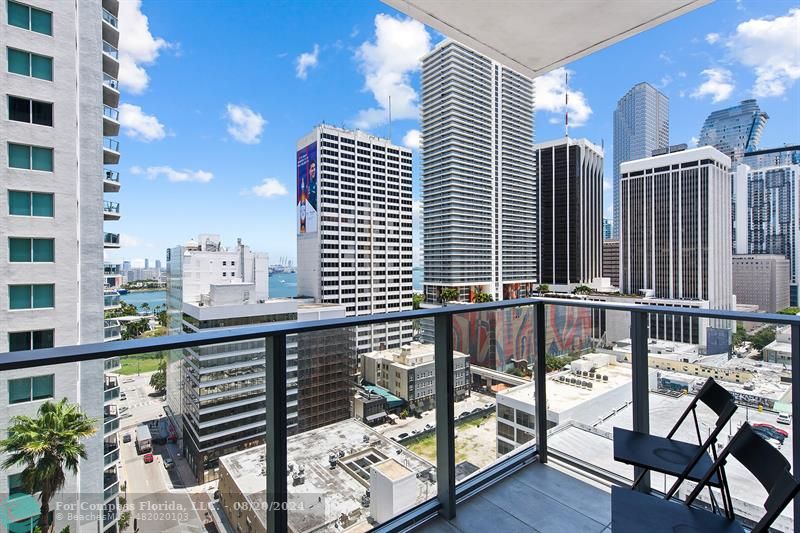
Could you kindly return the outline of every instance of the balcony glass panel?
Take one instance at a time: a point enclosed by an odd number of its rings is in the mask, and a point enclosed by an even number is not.
[[[102,12],[102,17],[104,21],[108,22],[112,26],[116,28],[118,27],[118,22],[117,17],[116,17],[105,9],[103,9]]]
[[[118,50],[114,46],[109,43],[105,41],[103,41],[103,52],[107,54],[115,59],[118,59]]]

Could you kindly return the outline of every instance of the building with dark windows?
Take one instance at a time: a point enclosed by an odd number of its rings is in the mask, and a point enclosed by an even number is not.
[[[627,294],[640,294],[650,297],[682,301],[707,302],[710,309],[735,310],[731,276],[731,201],[730,158],[712,147],[702,147],[623,163],[621,170],[620,291]],[[730,342],[730,323],[710,320],[707,327],[701,326],[697,336],[691,335],[709,353],[727,352]],[[652,316],[651,331],[658,329],[685,336],[686,324],[675,324],[671,316]]]
[[[747,255],[734,255],[732,272],[733,288],[737,304],[757,305],[761,311],[774,313],[782,310],[790,306],[790,262],[784,255],[758,254],[749,254]]]
[[[620,210],[619,182],[620,176],[619,166],[623,162],[649,157],[653,150],[669,146],[669,98],[647,82],[635,84],[618,102],[614,113],[613,146],[613,214],[612,237],[619,240]]]
[[[602,275],[603,209],[603,149],[585,139],[572,139],[568,137],[534,145],[537,165],[537,182],[539,242],[538,250],[539,282],[549,284],[555,291],[569,291],[577,285],[590,283]]]
[[[256,340],[208,345],[171,351],[167,369],[167,412],[170,426],[157,430],[176,436],[178,445],[199,482],[211,481],[219,477],[219,457],[241,449],[263,444],[266,419],[265,402],[265,341]],[[218,235],[200,235],[199,239],[168,250],[168,319],[171,332],[176,334],[276,322],[344,317],[343,306],[319,304],[307,299],[268,299],[267,254],[252,251],[239,241],[234,248],[224,248]],[[289,434],[293,434],[348,418],[356,367],[355,334],[351,329],[344,329],[287,336],[287,425]]]
[[[611,285],[615,287],[619,287],[620,277],[620,264],[619,259],[620,243],[616,240],[607,240],[603,242],[602,261],[602,277],[609,278]]]

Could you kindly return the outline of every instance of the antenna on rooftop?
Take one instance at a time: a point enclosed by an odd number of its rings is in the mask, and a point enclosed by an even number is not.
[[[568,110],[568,72],[565,68],[565,137],[569,138]]]

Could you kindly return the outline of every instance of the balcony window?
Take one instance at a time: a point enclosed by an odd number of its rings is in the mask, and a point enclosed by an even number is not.
[[[8,72],[33,77],[49,81],[53,81],[53,73],[52,58],[12,48],[8,48]]]
[[[35,349],[52,348],[54,345],[54,329],[47,330],[38,330],[32,331],[12,332],[8,334],[10,352],[19,351],[23,351]]]
[[[8,285],[9,297],[9,308],[13,310],[44,308],[54,308],[54,284],[27,284],[23,285]]]
[[[9,400],[9,404],[14,404],[46,399],[54,398],[54,375],[48,375],[17,379],[8,380]]]
[[[32,146],[12,143],[8,143],[8,149],[9,167],[23,169],[45,171],[53,172],[53,149],[51,148]]]
[[[29,99],[16,97],[8,95],[9,120],[11,120],[47,126],[53,126],[53,103],[45,102]]]
[[[25,216],[54,217],[54,198],[52,193],[42,193],[23,191],[12,191],[9,191],[9,215]]]
[[[9,258],[10,262],[21,262],[25,263],[36,262],[54,262],[54,239],[16,238],[9,238]]]
[[[7,4],[8,20],[8,24],[14,26],[46,35],[52,35],[52,13],[16,2],[8,0]]]

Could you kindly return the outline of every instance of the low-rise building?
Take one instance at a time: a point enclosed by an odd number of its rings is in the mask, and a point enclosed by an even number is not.
[[[385,396],[366,388],[358,388],[353,400],[353,416],[358,420],[363,422],[368,425],[376,425],[381,423],[386,419],[388,412],[387,400]]]
[[[785,326],[777,329],[775,340],[764,348],[762,352],[763,360],[765,361],[787,365],[791,366],[792,361],[791,346],[791,326]]]
[[[288,531],[294,533],[313,531],[317,532],[368,531],[375,525],[435,495],[434,466],[397,443],[356,420],[350,419],[289,437],[287,443]],[[265,517],[267,513],[265,446],[261,445],[221,457],[219,489],[221,507],[235,532],[266,533]]]
[[[435,407],[434,345],[413,342],[400,348],[370,352],[361,356],[361,379],[368,383],[380,386],[407,402],[410,409],[418,411],[425,411]],[[453,357],[454,388],[456,402],[469,394],[471,379],[469,356],[454,350]]]
[[[757,305],[763,312],[777,312],[790,306],[790,261],[785,256],[772,254],[749,254],[747,255],[734,255],[732,273],[733,291],[736,296],[737,303]]]

